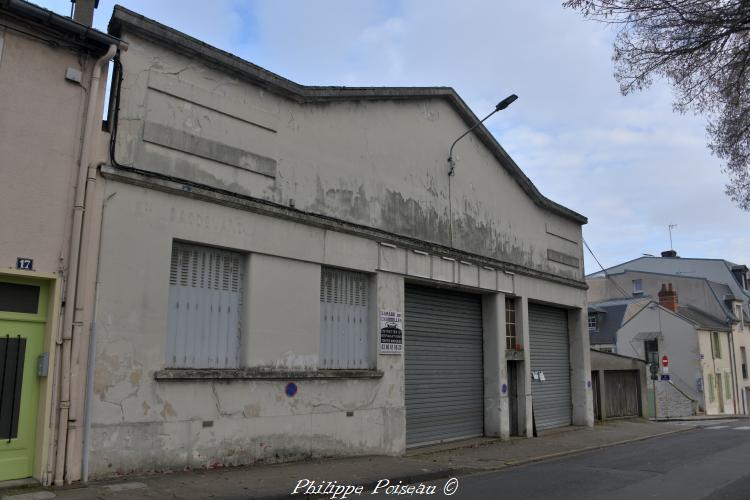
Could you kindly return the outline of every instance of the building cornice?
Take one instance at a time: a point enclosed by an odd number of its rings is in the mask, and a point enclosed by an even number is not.
[[[109,165],[101,165],[100,170],[104,178],[159,191],[208,202],[321,228],[353,235],[411,250],[417,250],[482,266],[490,266],[500,270],[553,282],[584,290],[588,288],[585,281],[568,278],[520,265],[470,253],[444,246],[370,227],[318,214],[307,212],[275,203],[246,196],[185,180],[129,167],[116,167]]]

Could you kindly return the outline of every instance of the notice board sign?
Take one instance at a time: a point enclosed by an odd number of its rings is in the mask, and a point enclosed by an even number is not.
[[[388,310],[380,310],[379,349],[380,354],[393,354],[400,355],[403,351],[403,320],[402,313],[398,311]]]

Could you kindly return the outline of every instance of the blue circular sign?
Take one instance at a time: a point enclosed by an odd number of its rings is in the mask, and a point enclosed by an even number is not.
[[[502,393],[506,393],[508,388],[507,384],[502,384],[502,389],[501,387]]]
[[[292,397],[296,395],[298,391],[298,386],[293,382],[289,382],[285,387],[285,392],[288,397]]]

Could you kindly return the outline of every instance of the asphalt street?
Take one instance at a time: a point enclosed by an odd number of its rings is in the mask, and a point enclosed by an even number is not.
[[[750,425],[747,420],[708,422],[691,431],[523,466],[458,478],[458,490],[450,497],[443,493],[446,479],[426,484],[436,486],[436,494],[425,498],[478,499],[556,499],[605,499],[609,500],[630,499],[690,500],[705,499],[750,499]],[[395,498],[397,495],[369,495],[368,498]]]

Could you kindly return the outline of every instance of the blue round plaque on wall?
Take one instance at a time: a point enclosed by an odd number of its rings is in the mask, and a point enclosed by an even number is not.
[[[296,395],[298,391],[298,387],[295,382],[290,382],[286,384],[285,388],[285,392],[288,397],[292,397]]]

